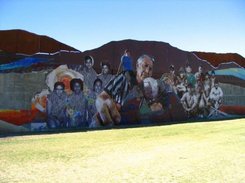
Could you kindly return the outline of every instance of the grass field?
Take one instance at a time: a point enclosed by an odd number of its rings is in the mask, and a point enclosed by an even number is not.
[[[245,119],[237,120],[183,124],[166,126],[96,131],[42,135],[10,137],[0,138],[0,182],[70,182],[154,182],[178,182],[185,183],[194,182],[198,183],[213,182],[224,182],[245,183]]]

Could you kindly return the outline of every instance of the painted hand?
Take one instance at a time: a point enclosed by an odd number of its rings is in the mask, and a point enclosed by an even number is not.
[[[103,125],[112,124],[116,124],[120,123],[121,117],[116,104],[110,96],[104,91],[97,97],[96,102],[96,107],[100,117],[103,124]]]
[[[157,103],[153,103],[150,107],[153,112],[157,112],[163,110],[162,104],[158,102]]]

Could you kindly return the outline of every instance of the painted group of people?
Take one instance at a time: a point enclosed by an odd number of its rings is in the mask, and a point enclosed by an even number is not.
[[[121,60],[122,71],[118,74],[109,82],[101,93],[97,97],[96,102],[96,106],[98,113],[95,117],[93,123],[95,127],[111,125],[126,124],[132,124],[131,122],[139,124],[148,124],[155,121],[154,116],[164,116],[170,108],[170,104],[167,99],[172,95],[171,89],[168,84],[159,79],[152,78],[155,60],[150,56],[145,54],[140,56],[137,60],[135,70],[133,69],[132,65],[132,59],[128,58],[131,54],[125,53]],[[165,119],[161,118],[162,122]],[[137,111],[134,109],[137,108]],[[177,107],[178,105],[174,106]]]
[[[170,116],[165,120],[173,120],[176,115],[172,114],[165,115],[169,111],[185,111],[189,118],[194,117],[207,117],[210,113],[211,107],[218,108],[217,105],[220,105],[223,93],[215,79],[215,74],[204,73],[200,65],[198,73],[193,74],[190,64],[184,68],[180,68],[179,73],[175,75],[175,69],[172,64],[169,68],[169,73],[165,73],[160,79],[156,79],[152,78],[155,59],[148,55],[142,55],[137,60],[135,70],[133,68],[133,62],[129,51],[125,50],[120,62],[118,71],[116,75],[110,74],[110,65],[106,63],[101,64],[101,73],[97,74],[93,68],[94,61],[91,56],[85,56],[84,65],[72,68],[83,75],[84,80],[78,79],[71,79],[70,86],[72,93],[67,95],[64,90],[64,84],[59,82],[55,83],[54,90],[48,97],[47,104],[48,128],[69,127],[98,127],[110,125],[116,125],[122,123],[122,115],[123,107],[127,105],[128,101],[134,99],[140,101],[138,107],[141,120],[145,120],[143,116],[145,115],[148,121],[156,114],[163,117]],[[174,100],[175,104],[171,106],[170,98]],[[144,111],[151,111],[148,113]]]
[[[128,100],[133,97],[145,98],[151,109],[160,110],[163,108],[159,101],[150,103],[145,94],[146,94],[142,88],[143,80],[152,76],[154,59],[147,55],[143,55],[137,60],[135,72],[133,68],[133,63],[129,51],[125,50],[120,62],[118,71],[115,76],[108,73],[110,69],[109,64],[101,63],[102,72],[98,76],[92,66],[94,62],[93,58],[90,56],[85,57],[84,64],[83,66],[78,66],[72,69],[83,75],[84,79],[83,81],[79,79],[71,79],[70,86],[72,93],[68,95],[65,92],[64,84],[56,81],[53,92],[47,96],[47,114],[48,118],[47,123],[49,128],[84,127],[99,127],[99,126],[119,124],[121,120],[121,116],[120,113],[121,109]],[[164,92],[165,88],[163,86],[160,91]]]
[[[169,68],[169,73],[163,74],[162,79],[168,83],[169,83],[173,90],[177,95],[181,101],[182,105],[186,112],[189,118],[197,118],[195,117],[205,118],[210,117],[213,113],[213,109],[217,111],[221,103],[223,96],[223,92],[219,84],[216,80],[215,73],[214,71],[210,72],[204,72],[202,66],[198,66],[198,71],[194,74],[192,73],[192,69],[190,65],[186,65],[186,68],[180,67],[178,74],[175,73],[175,69],[172,64]]]
[[[95,101],[98,95],[113,76],[110,72],[110,63],[101,63],[101,73],[97,74],[93,67],[94,61],[91,56],[86,56],[84,60],[84,65],[72,68],[83,75],[84,79],[75,78],[70,81],[70,85],[71,93],[67,94],[65,91],[65,87],[64,83],[60,82],[56,82],[54,85],[54,90],[47,97],[47,124],[49,128],[59,128],[80,127],[82,128],[90,126],[93,116],[96,112]]]

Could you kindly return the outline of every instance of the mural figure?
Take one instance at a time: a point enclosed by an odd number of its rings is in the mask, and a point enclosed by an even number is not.
[[[164,73],[161,78],[161,80],[162,80],[170,86],[171,86],[172,90],[177,94],[177,89],[175,85],[177,78],[175,74],[175,70],[174,65],[170,65],[169,68],[169,73]]]
[[[204,75],[203,71],[203,67],[201,66],[198,67],[198,72],[196,72],[194,76],[195,76],[196,81],[200,83],[198,84],[202,84],[204,80],[205,75]]]
[[[110,74],[110,64],[108,63],[103,63],[102,61],[101,66],[101,72],[98,76],[98,78],[102,81],[103,81],[102,89],[103,88],[104,88],[109,81],[114,77],[112,76],[114,75]]]
[[[188,118],[192,118],[196,117],[197,112],[197,108],[198,104],[197,98],[195,94],[195,90],[193,86],[191,85],[193,84],[188,84],[187,88],[187,92],[183,95],[181,99],[181,104],[182,102],[183,107],[187,113],[188,117]]]
[[[209,112],[209,96],[206,96],[205,93],[203,85],[200,85],[200,84],[196,86],[196,93],[195,93],[197,101],[197,114],[199,118],[206,118],[208,116]]]
[[[66,113],[69,120],[68,121],[68,127],[88,127],[88,118],[87,120],[88,112],[88,102],[83,93],[83,81],[80,79],[75,78],[70,81],[70,87],[72,91],[72,92],[68,97],[68,101]]]
[[[209,97],[210,92],[211,88],[211,83],[210,76],[208,72],[207,71],[205,75],[204,84],[203,82],[205,95],[207,97]]]
[[[210,92],[210,96],[209,96],[211,104],[211,111],[209,115],[209,117],[213,116],[213,115],[217,117],[217,116],[221,115],[226,116],[226,114],[218,110],[222,102],[223,95],[223,91],[222,90],[219,86],[219,84],[216,80],[214,84],[214,85],[211,90]]]
[[[85,94],[86,96],[89,92],[89,90],[93,90],[93,84],[96,78],[97,78],[97,74],[95,70],[93,69],[94,61],[93,57],[91,56],[85,56],[84,63],[84,67],[77,71],[80,72],[84,77],[84,86],[85,84],[84,89]]]
[[[93,90],[89,93],[88,98],[88,102],[89,118],[88,116],[89,125],[90,127],[94,125],[93,124],[91,125],[93,118],[94,114],[95,115],[97,111],[95,104],[96,99],[98,95],[102,92],[103,88],[103,83],[101,79],[98,78],[94,81],[93,86]]]
[[[195,87],[196,81],[196,79],[193,73],[192,74],[192,69],[190,65],[186,65],[185,69],[186,75],[187,84],[191,84],[194,88]]]
[[[120,71],[133,71],[132,61],[133,63],[130,52],[127,48],[124,52],[124,54],[121,58],[121,61],[118,69],[118,73],[117,73],[118,75]]]
[[[187,89],[186,90],[187,82],[185,72],[183,68],[181,67],[179,70],[179,75],[177,76],[176,83],[176,91],[179,98],[182,98],[183,94],[185,93]]]
[[[148,124],[152,123],[152,119],[155,117],[153,116],[162,115],[164,111],[164,107],[166,107],[166,106],[163,99],[164,99],[164,95],[163,97],[162,94],[166,94],[167,90],[165,90],[165,88],[162,90],[161,90],[160,85],[162,84],[164,85],[165,83],[161,80],[157,80],[151,77],[148,77],[143,80],[142,89],[143,94],[139,108],[139,113],[140,123],[143,124]],[[161,92],[159,91],[164,91],[164,92],[159,93]],[[171,88],[169,84],[169,88]]]
[[[67,95],[64,90],[65,88],[65,87],[64,83],[60,82],[56,82],[54,85],[54,91],[50,93],[47,97],[47,126],[50,128],[58,128],[67,127],[68,123],[67,122],[66,114],[67,98],[68,100]]]
[[[152,76],[154,59],[147,55],[143,55],[137,60],[136,67],[136,74],[131,71],[124,71],[111,80],[102,92],[96,99],[96,107],[99,113],[97,116],[97,123],[104,125],[110,125],[119,124],[121,120],[121,116],[119,112],[121,108],[124,104],[129,96],[129,92],[135,89],[137,97],[144,97],[144,94],[142,88],[143,83],[144,79]],[[164,104],[162,101],[153,101],[149,102],[149,106],[152,112],[159,111],[163,110]],[[159,92],[155,92],[159,95],[167,93],[166,87],[162,86],[164,87],[159,87]],[[145,96],[148,96],[147,91]]]

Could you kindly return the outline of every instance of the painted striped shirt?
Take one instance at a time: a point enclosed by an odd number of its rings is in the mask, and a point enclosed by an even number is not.
[[[134,79],[129,77],[130,73],[126,71],[122,72],[118,75],[116,76],[111,80],[109,82],[105,87],[104,90],[112,97],[115,102],[121,105],[123,105],[132,87],[131,88],[132,84],[131,81]]]

